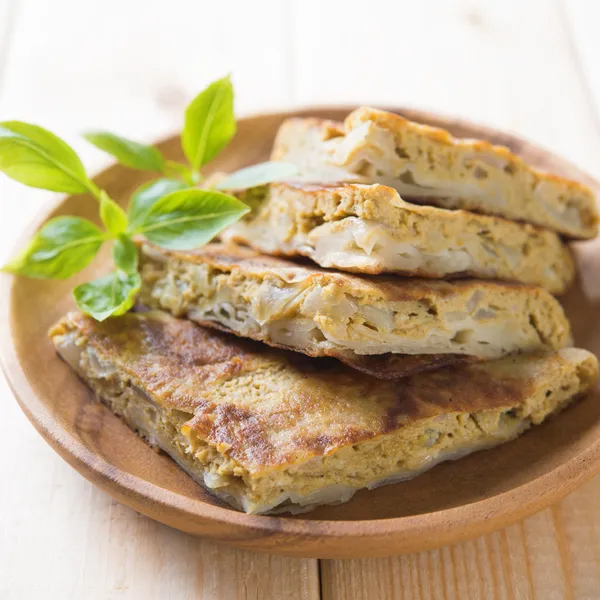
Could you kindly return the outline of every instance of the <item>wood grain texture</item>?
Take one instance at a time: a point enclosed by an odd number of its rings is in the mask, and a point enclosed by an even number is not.
[[[92,170],[108,162],[107,158],[77,136],[85,128],[98,127],[116,130],[135,138],[150,140],[179,127],[186,101],[212,79],[232,70],[238,94],[237,110],[242,112],[287,103],[287,91],[278,85],[285,75],[285,56],[279,52],[284,33],[279,27],[281,12],[277,2],[263,1],[211,4],[174,0],[165,12],[163,2],[110,2],[82,4],[76,0],[58,0],[51,6],[43,0],[0,0],[0,105],[0,119],[18,118],[44,124],[71,142]],[[46,445],[21,412],[0,375],[0,400],[3,404],[0,434],[6,447],[21,448],[18,462],[7,451],[0,454],[2,480],[13,482],[3,488],[0,501],[4,516],[0,521],[0,599],[23,600],[42,595],[50,599],[138,599],[142,593],[147,599],[229,599],[288,598],[312,600],[319,597],[318,569],[316,560],[288,559],[229,548],[193,538],[152,521],[119,504],[79,476]],[[57,196],[40,190],[32,195],[30,190],[3,177],[0,181],[0,258],[4,262],[19,233],[32,216]],[[235,42],[214,52],[224,38],[243,41],[246,25],[260,14],[263,25],[271,31],[269,42],[251,46]],[[229,17],[233,11],[243,18],[234,22]]]
[[[9,61],[3,46],[7,77],[0,89],[0,118],[20,118],[45,124],[70,139],[91,169],[106,164],[106,159],[76,137],[85,127],[107,127],[147,141],[176,129],[184,100],[214,76],[231,69],[238,87],[237,111],[244,112],[288,104],[361,101],[382,104],[410,104],[455,114],[520,133],[577,163],[600,178],[600,143],[582,85],[588,85],[599,98],[597,8],[592,0],[564,0],[565,8],[578,11],[573,36],[586,80],[582,83],[565,42],[567,38],[559,2],[540,0],[492,2],[465,0],[327,1],[302,0],[204,3],[171,0],[168,14],[154,1],[82,3],[78,0],[0,0],[0,39],[8,4],[18,6]],[[18,462],[11,451],[0,453],[0,478],[10,482],[0,493],[0,599],[28,600],[33,590],[52,600],[126,598],[159,599],[256,597],[254,587],[244,587],[246,562],[226,557],[240,552],[173,532],[115,503],[69,468],[41,439],[18,408],[0,374],[0,399],[3,403],[0,435],[6,448],[19,448]],[[486,598],[598,598],[599,515],[592,509],[600,505],[600,485],[596,480],[562,501],[564,544],[547,543],[554,535],[552,519],[537,515],[492,536],[493,570],[476,575],[497,587]],[[336,575],[335,585],[343,598],[411,598],[399,585],[397,564],[410,562],[409,575],[435,598],[481,598],[481,586],[468,580],[475,567],[475,551],[444,549],[410,558],[359,560]],[[52,197],[0,178],[0,258],[4,258],[25,224]],[[278,558],[263,562],[258,554],[246,553],[255,560],[264,599],[266,590],[284,597],[311,597],[315,562]],[[560,552],[571,560],[571,588],[556,584]],[[325,568],[321,576],[325,595],[334,586],[327,581],[333,570]],[[196,572],[201,560],[208,585],[199,587]],[[359,579],[372,583],[371,589],[349,587]],[[369,579],[371,568],[389,588]],[[261,43],[248,45],[247,30]]]
[[[157,600],[171,599],[244,600],[270,599],[315,600],[319,599],[318,561],[293,559],[239,550],[195,538],[157,523],[120,504],[85,480],[54,453],[31,426],[10,396],[8,389],[0,384],[0,398],[3,403],[3,417],[0,421],[0,434],[4,444],[20,448],[19,461],[14,460],[14,454],[4,452],[0,458],[0,470],[4,482],[0,503],[4,511],[0,524],[0,599],[5,600],[28,600],[42,597],[54,600],[137,600],[141,597]]]
[[[423,2],[372,0],[366,5],[360,0],[294,0],[292,40],[295,48],[296,94],[294,101],[300,104],[333,103],[372,103],[410,106],[465,118],[476,123],[486,123],[503,130],[515,132],[575,162],[593,175],[599,176],[600,139],[590,128],[595,108],[588,102],[585,87],[569,49],[569,34],[558,2],[545,0],[505,0],[501,2],[479,2],[472,0],[431,0]],[[586,21],[590,40],[587,62],[598,65],[592,44],[597,3],[581,0],[581,20]]]
[[[300,102],[336,101],[343,97],[359,101],[400,102],[463,116],[520,133],[582,165],[598,177],[599,140],[593,114],[600,106],[599,40],[596,29],[598,5],[587,0],[484,2],[461,1],[439,2],[370,2],[367,9],[356,2],[318,4],[316,0],[296,1],[297,90]],[[494,546],[494,561],[476,578],[487,581],[485,596],[476,581],[469,587],[471,570],[477,563],[453,560],[453,554],[465,554],[467,546],[473,548],[475,542],[449,549],[400,558],[358,561],[322,561],[323,598],[419,598],[410,585],[402,586],[398,574],[423,582],[422,598],[599,598],[597,518],[595,508],[600,502],[600,483],[597,479],[559,505],[570,525],[560,547],[577,566],[570,588],[562,585],[562,570],[556,571],[558,544],[546,542],[554,536],[553,520],[536,516],[487,538]],[[326,28],[342,10],[349,17],[335,21],[336,27]],[[594,104],[588,102],[587,88],[594,92]],[[571,20],[571,32],[566,28],[565,11]],[[317,9],[322,18],[316,24],[313,17]],[[569,48],[571,38],[577,49],[576,55]],[[323,33],[315,36],[314,26]],[[377,578],[369,576],[376,569]]]
[[[87,389],[44,341],[49,327],[73,306],[71,287],[110,269],[103,257],[67,282],[6,278],[1,294],[2,310],[0,320],[10,334],[0,344],[3,365],[10,384],[23,409],[47,441],[77,470],[112,496],[140,512],[183,531],[246,548],[303,557],[343,557],[386,555],[440,546],[491,531],[534,512],[561,498],[600,468],[600,395],[597,391],[561,415],[506,445],[439,466],[410,482],[357,493],[351,501],[339,507],[322,507],[302,517],[262,517],[242,514],[224,507],[198,486],[166,457],[155,454],[109,411],[95,402]],[[210,175],[211,169],[228,171],[266,159],[279,125],[286,117],[311,115],[341,120],[352,108],[344,107],[265,115],[238,120],[237,136],[204,174]],[[570,164],[514,136],[417,111],[393,109],[409,118],[447,128],[456,135],[503,142],[530,162],[553,172],[598,185]],[[562,300],[574,328],[575,344],[600,354],[600,323],[597,318],[599,297],[586,297],[578,284]],[[117,165],[98,175],[96,182],[125,207],[131,192],[149,176]],[[42,219],[61,214],[73,214],[97,221],[97,206],[87,198],[68,197]],[[179,139],[171,137],[160,145],[167,158],[182,160]],[[580,272],[580,279],[598,279],[600,264],[598,255]]]
[[[90,129],[106,129],[142,141],[155,140],[181,128],[184,108],[189,100],[211,81],[231,71],[236,91],[236,112],[241,113],[263,110],[289,103],[285,86],[287,55],[280,50],[285,45],[284,6],[276,0],[264,0],[191,3],[187,0],[171,0],[167,11],[162,0],[127,1],[107,0],[82,4],[79,0],[0,0],[0,33],[5,26],[1,18],[12,3],[17,17],[5,39],[10,42],[0,92],[0,119],[18,119],[41,124],[65,138],[76,150],[92,173],[110,163],[108,157],[81,138],[80,133]],[[34,194],[16,182],[0,178],[0,198],[11,199],[0,203],[0,220],[12,224],[1,232],[0,251],[7,252],[14,244],[18,234],[39,208],[56,196],[40,190]],[[259,44],[247,42],[248,23],[261,32],[268,31]]]
[[[19,440],[24,449],[20,462],[1,463],[2,473],[17,483],[23,476],[23,464],[34,464],[36,476],[24,484],[3,487],[2,506],[16,506],[27,502],[28,512],[14,510],[12,514],[4,515],[0,529],[0,597],[4,600],[28,600],[34,598],[102,600],[113,599],[137,600],[141,597],[157,599],[255,599],[262,598],[312,600],[320,598],[316,561],[290,559],[228,548],[189,536],[159,524],[118,503],[83,479],[63,461],[58,460],[28,423],[19,428],[21,416],[10,414],[18,408],[12,403],[0,426],[4,441],[17,441],[5,425],[6,417],[15,429],[23,434]],[[45,496],[36,496],[36,490],[46,490]]]
[[[393,558],[332,561],[321,561],[323,600],[368,600],[376,597],[391,600],[464,600],[477,599],[518,600],[575,598],[592,600],[597,599],[600,589],[600,504],[597,500],[600,495],[600,478],[596,478],[563,501],[520,523],[471,541],[437,550]]]
[[[560,0],[560,7],[564,25],[569,37],[569,44],[575,70],[586,93],[588,103],[593,113],[593,120],[596,134],[600,134],[600,65],[597,58],[600,54],[600,41],[595,26],[600,18],[600,4],[586,0]]]

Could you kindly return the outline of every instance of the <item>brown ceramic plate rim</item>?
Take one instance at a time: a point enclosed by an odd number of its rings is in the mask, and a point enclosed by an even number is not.
[[[248,515],[193,499],[163,488],[136,476],[121,471],[94,453],[61,426],[57,419],[36,395],[22,369],[13,344],[12,325],[13,278],[3,273],[0,284],[0,330],[6,332],[0,345],[0,359],[8,384],[24,413],[42,436],[67,462],[87,478],[109,492],[116,484],[120,489],[119,500],[135,507],[137,498],[152,503],[154,507],[179,511],[191,519],[209,520],[267,537],[274,532],[302,539],[340,540],[344,539],[377,538],[382,544],[380,555],[386,555],[385,542],[399,536],[405,537],[407,551],[437,547],[486,533],[515,522],[542,509],[565,496],[576,487],[588,480],[600,470],[600,439],[596,440],[580,452],[551,471],[509,491],[503,492],[483,500],[433,512],[394,518],[363,520],[307,520],[297,517]],[[586,183],[600,190],[600,184],[588,175],[561,158],[520,137],[460,119],[452,118],[453,123],[466,128],[475,126],[492,138],[500,136],[535,149],[547,157],[567,165]],[[356,106],[321,105],[247,115],[239,120],[268,116],[282,118],[331,110],[352,111]],[[65,200],[63,196],[40,211],[19,239],[16,248],[21,248],[34,232]],[[447,116],[407,107],[396,107],[383,109],[416,116],[425,121],[445,120]],[[299,556],[311,556],[315,554],[281,547],[281,553]],[[250,538],[240,536],[240,545],[260,549]],[[98,173],[93,179],[101,178],[112,169],[113,164]],[[173,137],[167,137],[156,143],[159,147]],[[227,541],[236,543],[235,539],[228,535]]]

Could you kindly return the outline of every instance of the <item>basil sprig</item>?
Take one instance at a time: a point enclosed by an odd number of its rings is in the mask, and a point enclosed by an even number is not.
[[[212,83],[192,100],[185,111],[184,124],[181,136],[181,146],[188,161],[187,165],[166,159],[156,148],[106,132],[93,132],[83,135],[86,139],[100,149],[110,154],[126,167],[159,173],[162,178],[141,187],[133,196],[142,195],[146,208],[179,185],[179,189],[196,186],[204,180],[199,169],[215,158],[233,138],[236,132],[236,123],[234,115],[234,94],[231,80],[228,76]],[[234,191],[287,179],[298,174],[297,166],[287,163],[270,161],[238,170],[221,180],[216,186],[219,190]]]
[[[212,84],[194,99],[186,111],[181,143],[190,165],[167,160],[158,149],[104,132],[88,133],[87,139],[128,167],[157,172],[162,176],[133,192],[127,212],[88,177],[81,161],[73,149],[64,141],[41,127],[17,121],[0,122],[0,170],[13,179],[32,187],[72,194],[89,194],[98,201],[100,226],[80,217],[59,215],[45,223],[22,252],[1,269],[15,275],[46,279],[64,279],[78,273],[92,261],[104,243],[111,243],[114,271],[98,279],[77,286],[73,293],[76,303],[82,311],[101,321],[111,316],[123,314],[133,306],[141,285],[138,269],[138,253],[134,237],[140,234],[153,243],[171,249],[190,249],[203,245],[250,210],[248,206],[233,196],[213,189],[199,189],[194,186],[203,179],[198,169],[214,158],[231,140],[236,130],[233,108],[233,91],[230,79],[226,77]],[[220,181],[218,187],[223,190],[234,190],[267,183],[296,174],[296,168],[282,163],[262,163],[239,171]]]

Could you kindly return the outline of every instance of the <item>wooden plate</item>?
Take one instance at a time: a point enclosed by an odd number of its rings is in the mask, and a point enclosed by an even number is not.
[[[188,478],[168,457],[153,452],[117,418],[94,400],[83,383],[58,359],[46,337],[47,328],[74,305],[70,292],[74,284],[98,275],[106,268],[104,255],[83,273],[67,282],[50,282],[4,277],[1,293],[2,359],[7,378],[24,412],[47,441],[80,473],[123,503],[152,518],[190,533],[252,549],[305,557],[348,557],[385,555],[422,550],[459,541],[512,523],[558,500],[597,471],[600,465],[600,394],[598,390],[556,418],[504,446],[441,465],[412,481],[358,493],[350,503],[335,507],[324,507],[300,517],[272,517],[248,516],[226,508]],[[577,250],[582,279],[563,301],[573,324],[576,344],[600,355],[600,248],[594,242],[580,245]],[[241,120],[236,138],[212,169],[228,170],[266,159],[279,123],[290,115],[314,115],[341,120],[353,107],[307,109],[289,113],[262,115]],[[514,136],[470,124],[412,110],[392,109],[413,119],[445,127],[460,136],[485,138],[505,145],[541,167],[588,183],[598,190],[598,184],[566,162]],[[115,165],[97,176],[97,183],[125,205],[130,192],[149,177]],[[75,214],[97,221],[97,206],[90,197],[68,197],[45,211],[23,238],[24,242],[45,219],[60,214]],[[160,143],[161,149],[172,159],[183,159],[177,138]]]

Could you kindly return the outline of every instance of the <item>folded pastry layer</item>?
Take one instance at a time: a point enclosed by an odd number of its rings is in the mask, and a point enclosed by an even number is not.
[[[313,356],[332,356],[380,376],[404,375],[412,370],[403,368],[400,354],[418,355],[437,364],[440,354],[449,359],[461,355],[483,358],[494,358],[514,352],[566,346],[571,341],[569,324],[560,305],[555,298],[542,288],[475,280],[440,281],[378,276],[372,278],[328,271],[262,255],[252,250],[232,245],[211,244],[194,251],[171,251],[145,244],[140,251],[140,271],[142,278],[141,303],[152,308],[159,308],[209,326]],[[414,370],[423,370],[420,362]]]
[[[510,440],[591,388],[597,375],[597,360],[589,352],[572,348],[534,353],[412,376],[397,382],[381,381],[347,368],[335,361],[307,358],[204,329],[188,321],[153,312],[126,315],[99,323],[79,313],[68,314],[49,333],[60,356],[85,380],[100,399],[150,443],[171,455],[193,478],[234,507],[252,513],[307,510],[319,504],[345,502],[357,490],[414,477],[435,464]]]
[[[321,266],[359,273],[377,274],[385,272],[416,276],[438,278],[461,275],[539,285],[554,293],[563,293],[574,278],[574,267],[571,255],[556,233],[526,224],[512,222],[502,218],[412,204],[403,201],[394,189],[383,185],[337,184],[332,185],[282,183],[251,190],[240,197],[256,207],[251,214],[224,232],[221,239],[242,242],[266,253],[309,257]]]
[[[313,118],[287,120],[280,127],[271,158],[295,163],[308,179],[314,181],[343,181],[352,180],[368,183],[381,183],[395,188],[407,200],[449,208],[460,208],[526,222],[551,229],[574,238],[593,238],[597,232],[598,215],[595,199],[591,190],[583,184],[535,169],[506,148],[483,141],[453,138],[447,131],[409,121],[397,115],[370,108],[360,108],[351,113],[342,124]]]

